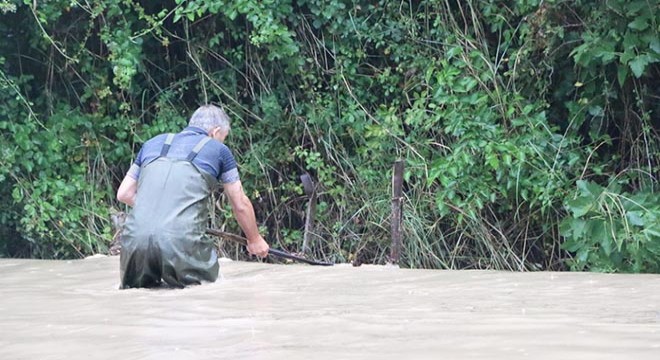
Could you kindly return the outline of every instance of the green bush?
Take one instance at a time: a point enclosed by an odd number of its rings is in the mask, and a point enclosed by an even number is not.
[[[580,180],[577,184],[578,191],[575,197],[565,203],[571,215],[562,221],[561,228],[562,234],[566,239],[562,247],[576,255],[570,262],[572,270],[583,270],[637,272],[660,272],[660,203],[656,194],[642,191],[632,194],[621,191],[621,187],[613,184],[605,188],[592,182]]]
[[[309,172],[319,185],[316,224],[310,255],[340,261],[386,263],[390,249],[391,167],[396,159],[406,160],[402,265],[411,267],[641,271],[653,271],[654,225],[660,158],[657,90],[659,86],[658,7],[648,1],[568,2],[535,0],[415,2],[320,0],[260,1],[163,1],[113,0],[90,2],[0,0],[0,144],[3,157],[0,172],[0,255],[74,258],[105,250],[111,239],[110,214],[123,208],[113,194],[142,143],[155,134],[179,130],[199,104],[211,102],[223,105],[234,121],[228,143],[238,159],[243,182],[268,241],[293,251],[301,250],[306,201],[299,176]],[[586,178],[590,187],[606,186],[605,194],[589,198],[590,212],[566,219],[575,201],[586,196],[574,184]],[[220,195],[213,224],[239,231]],[[610,249],[592,237],[598,218],[613,235]],[[582,223],[590,230],[565,232]]]

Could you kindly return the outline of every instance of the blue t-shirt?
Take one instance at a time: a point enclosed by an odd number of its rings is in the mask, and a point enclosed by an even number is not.
[[[236,162],[230,149],[222,143],[212,138],[199,152],[192,162],[200,169],[210,174],[223,183],[231,183],[240,180]],[[181,132],[175,135],[170,148],[167,154],[167,158],[182,159],[186,159],[189,154],[192,150],[207,134],[204,130],[196,127],[187,127]],[[161,134],[150,139],[141,148],[135,161],[132,165],[127,174],[136,180],[139,178],[141,164],[147,164],[159,157],[168,134]]]

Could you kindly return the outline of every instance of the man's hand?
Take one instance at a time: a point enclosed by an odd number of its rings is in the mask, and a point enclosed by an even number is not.
[[[259,235],[258,237],[252,240],[248,240],[247,248],[249,253],[256,256],[263,258],[268,255],[269,246],[263,238]]]

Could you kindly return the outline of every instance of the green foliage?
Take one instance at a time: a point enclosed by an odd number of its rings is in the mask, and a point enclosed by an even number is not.
[[[5,219],[3,225],[13,228],[29,242],[32,253],[41,257],[70,257],[101,251],[104,245],[98,244],[97,236],[109,236],[110,228],[104,228],[103,220],[108,216],[109,208],[97,205],[97,201],[110,195],[108,185],[94,179],[94,167],[100,166],[98,157],[102,150],[95,131],[91,129],[89,118],[78,115],[70,109],[62,108],[44,124],[39,124],[26,116],[24,120],[0,121],[0,128],[14,134],[14,141],[3,138],[4,157],[1,175],[4,185],[11,185],[11,197],[7,199],[15,205],[10,211],[15,215]],[[36,240],[44,237],[52,239],[48,242]],[[109,153],[108,158],[118,158]]]
[[[444,140],[429,167],[428,181],[432,185],[437,179],[440,185],[436,193],[437,202],[441,214],[445,215],[457,208],[461,209],[459,220],[465,215],[475,220],[486,205],[502,204],[500,211],[514,211],[522,202],[545,210],[555,205],[558,195],[566,192],[567,174],[577,171],[576,165],[583,154],[576,147],[575,141],[564,137],[549,126],[542,103],[530,104],[521,96],[506,94],[497,94],[479,84],[479,80],[469,74],[488,72],[487,65],[469,60],[482,57],[473,53],[471,57],[456,57],[462,50],[454,48],[447,53],[452,59],[443,63],[438,73],[426,72],[428,88],[434,91],[430,95],[425,91],[420,95],[432,115],[418,116],[428,131],[432,129]],[[492,111],[495,105],[499,111]]]
[[[4,14],[8,12],[15,12],[16,10],[16,4],[11,3],[9,0],[4,0],[0,1],[0,12]]]
[[[622,192],[620,186],[613,184],[606,188],[592,182],[580,180],[577,184],[578,191],[575,198],[567,201],[566,206],[572,215],[561,222],[562,235],[567,239],[561,246],[576,255],[569,263],[573,270],[585,270],[635,272],[660,272],[660,204],[656,194],[641,192],[633,194]]]
[[[660,104],[654,100],[651,89],[658,88],[657,64],[660,59],[658,37],[660,9],[656,1],[614,1],[601,4],[590,11],[580,7],[577,16],[581,17],[579,30],[569,36],[582,44],[571,49],[568,55],[574,60],[575,72],[570,78],[566,77],[560,80],[572,84],[557,91],[556,96],[565,98],[565,107],[568,111],[569,127],[575,129],[584,137],[591,140],[593,148],[600,148],[596,155],[612,156],[613,172],[633,170],[629,174],[639,188],[652,189],[658,178],[647,174],[657,174],[658,169],[652,165],[658,154],[658,126],[652,122],[652,115],[660,111]]]
[[[660,146],[658,126],[658,7],[655,1],[568,2],[525,0],[504,1],[414,2],[322,0],[137,1],[131,0],[33,2],[0,0],[0,133],[2,160],[0,175],[0,253],[4,256],[77,257],[104,250],[111,237],[109,214],[120,208],[113,194],[142,143],[154,135],[179,130],[198,105],[209,102],[222,104],[234,121],[228,143],[236,155],[247,194],[253,199],[260,226],[271,243],[297,252],[302,244],[307,200],[300,185],[300,174],[309,172],[319,185],[315,227],[310,246],[314,256],[343,261],[385,263],[389,252],[391,166],[396,159],[406,160],[403,266],[437,268],[560,269],[622,271],[657,271],[657,179],[660,174]],[[214,224],[239,232],[221,196]]]
[[[643,0],[633,1],[618,0],[608,3],[606,7],[597,8],[592,16],[608,18],[609,22],[598,22],[590,24],[589,29],[582,34],[582,44],[574,48],[571,53],[577,65],[582,67],[589,71],[597,71],[603,66],[615,64],[618,82],[622,87],[629,78],[631,73],[636,78],[641,78],[649,65],[660,61],[660,41],[658,37],[660,10],[657,3]]]
[[[252,29],[249,33],[249,42],[259,48],[268,49],[268,60],[272,60],[290,57],[298,53],[298,46],[293,39],[293,35],[284,22],[291,14],[292,9],[290,1],[257,1],[253,0],[219,1],[190,1],[176,0],[177,6],[173,19],[175,23],[185,19],[192,22],[201,18],[206,14],[222,14],[232,21],[236,21],[240,14],[252,25]],[[213,46],[217,40],[209,44]],[[289,59],[295,64],[295,59]]]

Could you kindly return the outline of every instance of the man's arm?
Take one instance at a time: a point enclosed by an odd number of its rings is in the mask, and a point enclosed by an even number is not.
[[[119,187],[117,194],[117,200],[123,203],[132,207],[134,206],[137,189],[137,180],[130,176],[126,175]]]
[[[259,232],[253,207],[250,201],[245,194],[240,180],[233,182],[224,184],[224,192],[228,195],[234,216],[248,239],[248,251],[252,254],[260,257],[264,257],[268,255],[269,246],[262,237]]]

